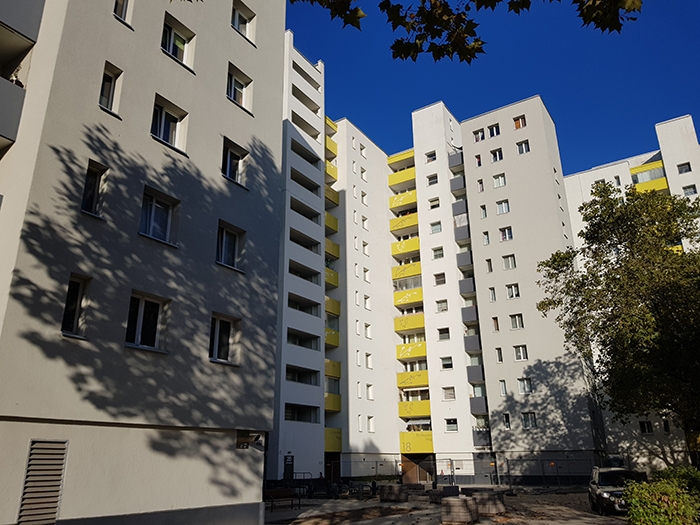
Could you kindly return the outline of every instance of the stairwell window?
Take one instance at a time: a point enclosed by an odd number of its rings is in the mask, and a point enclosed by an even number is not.
[[[502,396],[506,396],[507,394],[506,381],[504,380],[499,380],[499,384],[500,394]]]
[[[497,363],[503,363],[503,359],[502,348],[497,348],[495,349],[496,353],[496,357]]]
[[[456,398],[455,388],[451,386],[452,387],[444,387],[442,388],[443,394],[443,401],[454,401]]]
[[[445,285],[446,281],[445,273],[434,274],[435,284],[436,286],[441,285]]]
[[[496,293],[495,288],[491,287],[489,289],[489,298],[490,302],[495,302],[496,300]]]
[[[455,418],[446,418],[445,421],[445,431],[448,432],[458,432],[458,426],[457,419]]]
[[[126,340],[126,344],[149,349],[159,349],[162,342],[163,315],[165,306],[167,301],[163,299],[151,296],[147,296],[134,292],[131,297],[127,319]]]
[[[511,429],[511,425],[510,414],[506,413],[504,413],[503,416],[503,422],[505,430],[509,430]]]
[[[438,183],[438,178],[437,174],[432,174],[427,177],[427,185],[430,186],[434,185]]]
[[[444,370],[452,370],[453,368],[453,362],[452,357],[445,357],[441,358],[441,369]]]
[[[210,361],[214,362],[235,363],[239,363],[240,345],[240,320],[226,317],[214,314],[211,320],[210,331],[209,354]]]
[[[492,261],[491,259],[486,259],[486,273],[491,273],[493,272],[493,268]]]
[[[434,209],[439,208],[440,205],[439,198],[433,198],[428,201],[429,203],[429,209]]]
[[[226,94],[229,99],[238,105],[246,109],[250,109],[252,106],[251,100],[252,84],[252,79],[246,75],[239,69],[232,64],[229,63],[229,69],[227,79],[227,85]]]
[[[436,152],[434,151],[432,151],[425,154],[426,159],[426,163],[430,163],[436,161]]]
[[[441,341],[449,340],[450,339],[450,335],[449,328],[439,328],[438,331],[438,340]]]
[[[430,224],[431,230],[431,234],[434,234],[442,232],[441,222],[439,221]]]
[[[433,258],[434,260],[439,259],[443,259],[444,255],[443,247],[437,247],[432,249],[433,254]]]
[[[488,231],[484,231],[486,232],[482,232],[483,242],[484,245],[489,245],[490,243],[490,239]]]
[[[440,300],[436,301],[436,312],[439,313],[448,311],[448,304],[446,299],[444,300]]]
[[[85,298],[86,290],[89,279],[76,276],[71,276],[68,286],[61,327],[61,330],[64,335],[79,335],[81,331],[80,326],[85,303]]]
[[[487,218],[487,210],[486,205],[480,205],[480,215],[481,219],[483,219]]]
[[[519,155],[527,153],[531,152],[530,151],[529,141],[526,141],[528,140],[517,143],[518,153]]]

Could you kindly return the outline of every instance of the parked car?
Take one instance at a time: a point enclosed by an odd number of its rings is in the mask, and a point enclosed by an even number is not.
[[[607,467],[594,467],[592,472],[588,490],[589,494],[589,500],[592,511],[596,511],[601,515],[605,515],[611,512],[626,512],[627,508],[625,502],[622,497],[625,485],[629,481],[636,481],[635,473],[630,470],[625,468]]]

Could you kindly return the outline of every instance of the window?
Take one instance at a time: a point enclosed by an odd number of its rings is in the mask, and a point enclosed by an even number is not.
[[[222,165],[222,173],[225,178],[242,184],[245,182],[243,175],[245,165],[244,160],[247,156],[248,152],[228,139],[224,138]]]
[[[448,307],[447,300],[440,300],[436,301],[436,312],[439,313],[443,312],[448,311]]]
[[[506,430],[510,430],[511,429],[511,425],[510,416],[508,413],[504,413],[503,416],[503,421],[504,427]]]
[[[429,199],[429,209],[434,209],[439,208],[440,205],[439,198],[432,198],[434,199]]]
[[[526,120],[524,115],[514,118],[514,126],[516,130],[519,129],[524,128],[526,125]]]
[[[126,343],[140,347],[155,348],[159,347],[161,327],[161,319],[164,305],[162,300],[155,299],[137,294],[133,294],[130,301],[127,323],[126,336]]]
[[[530,429],[537,428],[537,424],[536,417],[534,412],[522,412],[522,423],[524,429]]]
[[[504,201],[499,201],[495,204],[497,204],[497,213],[498,215],[505,214],[510,212],[509,201],[507,200],[502,200]]]
[[[614,176],[615,184],[617,187],[621,186],[621,180],[619,176]]]
[[[526,345],[516,345],[518,346],[514,346],[514,350],[515,358],[516,361],[524,361],[528,359],[528,356],[527,349]]]
[[[373,385],[368,383],[366,385],[366,399],[370,400],[374,400]]]
[[[352,147],[354,149],[356,149],[356,139],[353,135],[351,139]]]
[[[99,97],[99,105],[107,110],[116,112],[118,108],[116,102],[117,85],[122,71],[106,61],[104,68]]]
[[[483,128],[473,132],[474,138],[474,143],[479,142],[485,139],[485,135],[484,130]]]
[[[355,331],[356,335],[360,335],[360,322],[359,320],[355,320]]]
[[[481,219],[487,218],[487,210],[485,205],[481,205],[480,208],[480,215]]]
[[[511,329],[515,330],[516,329],[520,329],[524,328],[523,319],[523,318],[522,314],[512,314],[514,315],[510,315],[511,325]]]
[[[140,233],[149,237],[166,242],[171,242],[172,237],[171,233],[173,204],[161,197],[157,197],[147,191],[144,194],[141,213],[140,229]]]
[[[481,155],[476,155],[475,158],[476,167],[481,167],[482,165]]]
[[[360,143],[360,149],[359,147],[360,155],[364,158],[366,158],[366,149],[364,145]]]
[[[506,381],[504,380],[499,380],[500,395],[502,396],[506,396],[507,394]]]
[[[486,259],[486,272],[488,273],[492,273],[493,270],[492,261],[491,259]]]
[[[515,269],[516,267],[516,262],[515,255],[511,254],[512,255],[503,256],[503,266],[504,270],[508,270]]]
[[[446,419],[445,420],[445,431],[448,432],[457,432],[458,430],[457,418],[448,418]]]
[[[499,326],[499,322],[498,317],[492,317],[492,324],[493,330],[494,332],[498,332],[500,328]]]
[[[184,64],[190,58],[187,56],[188,38],[184,35],[182,30],[176,30],[167,22],[173,22],[170,16],[166,15],[166,21],[163,28],[161,43],[161,48],[171,56]]]
[[[519,298],[520,296],[519,290],[519,286],[516,282],[516,284],[512,284],[506,285],[507,294],[507,298],[510,299]]]
[[[250,40],[253,41],[253,30],[254,24],[253,20],[256,15],[241,2],[236,0],[233,3],[233,8],[232,13],[231,24],[237,31]]]
[[[455,388],[451,386],[449,387],[443,387],[442,390],[443,398],[442,396],[443,401],[452,401],[456,399],[456,395]]]
[[[491,151],[492,158],[492,162],[497,162],[503,160],[502,148],[501,150],[500,148],[495,150]]]
[[[223,317],[218,315],[214,315],[211,320],[210,338],[209,347],[209,358],[213,361],[222,361],[232,363],[237,363],[239,355],[240,325],[240,320]]]
[[[490,244],[490,240],[489,233],[486,231],[482,233],[483,240],[483,244],[485,245],[489,245]]]
[[[689,162],[684,163],[680,164],[676,167],[678,168],[678,173],[681,174],[687,173],[691,172],[691,166]]]
[[[450,335],[449,328],[439,328],[438,331],[438,339],[439,341],[448,340],[450,339]]]
[[[447,282],[446,281],[445,273],[434,274],[435,283],[436,287],[438,285],[443,285]]]
[[[362,244],[362,248],[363,254],[369,256],[369,245],[367,242],[363,241]]]
[[[374,416],[367,416],[367,432],[371,433],[375,433],[375,429]]]
[[[492,138],[497,136],[500,135],[500,128],[499,124],[494,124],[496,125],[489,126],[489,137]]]
[[[359,248],[359,240],[357,236],[354,236],[353,239],[353,246],[355,250],[358,250]]]
[[[368,231],[368,218],[363,216],[361,220],[361,225],[363,229]]]
[[[241,231],[236,231],[230,227],[220,224],[218,228],[217,243],[216,262],[223,265],[233,268],[239,268],[240,236]]]
[[[362,398],[362,385],[360,381],[357,381],[356,386],[356,388],[357,398],[360,399]]]
[[[295,404],[289,403],[285,403],[285,420],[289,421],[293,421],[313,423],[319,423],[319,407]]]
[[[102,178],[105,173],[107,168],[91,160],[88,164],[81,205],[81,210],[90,214],[99,215],[100,199],[100,191]]]
[[[441,360],[441,369],[444,370],[452,370],[453,368],[453,362],[452,357],[442,357]]]
[[[370,281],[370,270],[366,268],[363,268],[363,275],[364,281],[369,283]]]
[[[319,382],[319,373],[318,371],[305,368],[288,365],[287,364],[285,372],[285,380],[309,385],[318,386]]]
[[[506,181],[505,174],[498,174],[500,175],[496,175],[493,177],[494,183],[494,188],[497,188],[502,187],[506,185]]]
[[[497,348],[495,349],[496,353],[496,357],[497,363],[503,363],[503,359],[502,348]]]
[[[368,203],[367,193],[363,192],[361,192],[361,200],[362,204],[367,205]]]
[[[365,365],[367,369],[373,369],[373,357],[371,353],[365,353]]]
[[[370,310],[371,308],[371,301],[370,296],[366,295],[364,297],[364,307],[365,309]]]
[[[510,227],[500,228],[500,236],[501,242],[512,240],[513,238],[512,228]]]
[[[180,110],[177,114],[175,107],[169,104],[167,108],[163,105],[164,101],[157,95],[155,101],[151,127],[151,135],[173,146],[182,149],[179,138],[180,132],[180,127],[185,114]]]
[[[441,222],[439,221],[430,224],[431,230],[431,234],[439,233],[442,231]]]
[[[358,432],[363,432],[363,428],[362,423],[363,422],[362,415],[360,414],[358,414]]]
[[[226,94],[228,98],[237,104],[247,109],[251,108],[250,93],[252,79],[246,75],[240,70],[231,64],[229,64],[229,70],[227,78],[227,87]]]
[[[425,154],[426,159],[426,163],[428,163],[436,161],[436,153],[437,152],[433,151]]]
[[[367,323],[365,323],[364,326],[364,336],[369,339],[371,339],[371,325]]]
[[[361,180],[367,182],[367,176],[366,171],[365,169],[361,167],[360,170],[360,176]]]
[[[433,255],[433,259],[441,259],[445,256],[444,255],[443,247],[437,247],[432,249]]]
[[[484,190],[484,188],[483,179],[479,179],[478,181],[477,179],[477,191],[479,192],[483,192]]]
[[[489,296],[490,302],[495,302],[496,300],[496,293],[495,288],[491,287],[489,289]]]
[[[518,153],[518,154],[522,154],[529,153],[530,151],[529,141],[526,141],[528,140],[517,143]]]
[[[357,167],[356,161],[353,160],[352,163],[352,172],[355,173],[356,173],[356,165]]]
[[[696,185],[691,185],[687,186],[683,187],[684,196],[689,196],[696,195],[697,193]]]
[[[84,306],[85,292],[88,279],[71,276],[68,286],[61,327],[62,333],[76,335],[80,334],[80,322]]]
[[[670,423],[668,419],[664,418],[663,420],[662,418],[663,429],[664,433],[669,434],[670,432]]]
[[[646,435],[653,434],[653,427],[651,421],[639,421],[640,430],[642,434]]]
[[[532,383],[530,378],[521,378],[519,379],[518,380],[518,385],[519,393],[524,395],[531,394],[532,392]]]
[[[120,19],[125,21],[126,17],[128,4],[128,0],[115,0],[114,9],[114,15]]]
[[[434,174],[427,176],[427,185],[430,186],[434,185],[438,183],[438,178],[437,174]]]

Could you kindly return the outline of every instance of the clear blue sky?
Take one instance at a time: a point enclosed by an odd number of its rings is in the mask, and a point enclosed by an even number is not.
[[[410,112],[441,99],[460,121],[539,93],[556,123],[563,167],[567,174],[658,148],[653,124],[689,113],[694,116],[696,129],[700,130],[700,0],[644,0],[643,11],[636,22],[629,22],[620,33],[603,34],[592,28],[583,28],[569,0],[551,4],[535,0],[530,12],[518,16],[501,7],[494,12],[477,13],[482,39],[487,42],[486,52],[470,65],[446,60],[436,63],[427,55],[416,62],[393,60],[389,47],[395,37],[376,5],[378,0],[361,0],[357,2],[369,16],[363,20],[363,32],[331,20],[325,10],[302,2],[287,6],[287,27],[295,32],[295,45],[312,63],[320,59],[326,64],[326,115],[335,120],[346,116],[388,154],[412,147]]]

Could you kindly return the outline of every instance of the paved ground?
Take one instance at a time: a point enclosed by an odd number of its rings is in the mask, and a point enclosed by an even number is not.
[[[366,525],[437,525],[441,523],[441,509],[440,505],[418,502],[396,503],[381,502],[376,498],[363,501],[347,499],[333,500],[302,500],[302,509],[289,510],[288,503],[282,504],[272,512],[266,512],[265,523],[273,525],[341,525],[355,523]],[[600,517],[589,510],[586,493],[576,494],[521,494],[512,497],[506,496],[506,515],[480,518],[480,523],[496,523],[507,525],[622,525],[627,521],[621,516]]]

